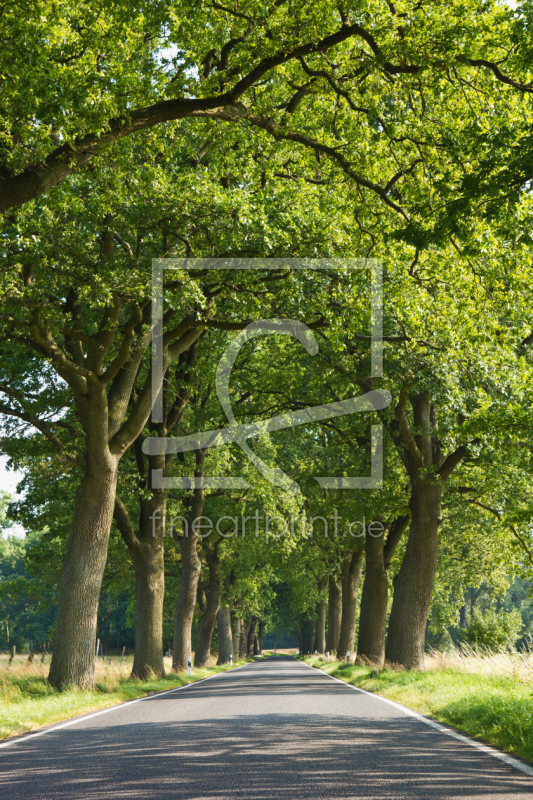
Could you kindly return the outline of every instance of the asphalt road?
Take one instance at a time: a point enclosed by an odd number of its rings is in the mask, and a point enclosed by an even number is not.
[[[230,800],[272,800],[279,797],[338,800],[342,798],[472,798],[516,800],[533,797],[533,778],[477,749],[432,728],[378,698],[350,688],[291,659],[274,659],[252,664],[183,689],[119,707],[100,715],[79,718],[75,724],[32,738],[22,738],[0,749],[0,797],[6,800],[97,800],[104,797],[150,800]]]

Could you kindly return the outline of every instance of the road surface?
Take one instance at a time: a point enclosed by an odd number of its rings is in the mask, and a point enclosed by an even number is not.
[[[120,706],[32,738],[22,738],[0,749],[0,797],[10,800],[95,800],[102,798],[126,798],[130,800],[273,800],[277,798],[325,800],[344,798],[424,798],[472,798],[516,800],[533,797],[533,777],[433,728],[376,697],[352,689],[292,659],[277,659],[255,663],[180,690]]]

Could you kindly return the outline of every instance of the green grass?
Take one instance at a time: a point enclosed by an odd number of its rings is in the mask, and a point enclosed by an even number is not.
[[[122,702],[145,696],[150,693],[172,689],[230,669],[230,665],[214,666],[207,668],[193,668],[193,675],[171,673],[170,659],[165,659],[168,674],[167,678],[142,681],[129,679],[133,659],[125,659],[121,665],[117,657],[112,664],[98,662],[96,690],[90,691],[70,689],[61,692],[53,688],[46,679],[48,669],[46,665],[28,665],[25,659],[17,658],[11,666],[7,667],[7,657],[0,657],[0,739],[29,732],[50,724],[66,720],[78,715],[115,705]],[[232,666],[237,666],[247,662],[241,661]]]
[[[430,717],[459,729],[471,736],[527,759],[533,761],[533,682],[519,677],[486,673],[480,674],[455,668],[443,668],[424,671],[406,671],[385,669],[379,673],[368,667],[327,662],[323,659],[306,658],[305,661],[348,683],[397,702]]]

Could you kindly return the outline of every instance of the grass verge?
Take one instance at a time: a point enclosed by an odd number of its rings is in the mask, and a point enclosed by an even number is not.
[[[47,683],[48,665],[28,664],[25,659],[17,659],[8,668],[7,657],[0,657],[0,739],[27,733],[47,725],[67,720],[78,715],[108,707],[153,693],[169,690],[227,670],[247,662],[239,661],[233,665],[211,666],[207,668],[193,668],[193,675],[171,673],[171,659],[164,659],[168,674],[167,678],[142,681],[128,679],[132,666],[132,658],[102,663],[98,658],[96,677],[96,689],[92,691],[71,689],[60,692]]]
[[[387,669],[378,672],[368,667],[326,661],[321,658],[304,658],[306,663],[348,683],[397,702],[432,718],[461,730],[471,736],[533,762],[533,682],[522,678],[499,674],[480,674],[451,667],[418,671]]]

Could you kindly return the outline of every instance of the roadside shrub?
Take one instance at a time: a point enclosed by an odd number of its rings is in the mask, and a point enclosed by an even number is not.
[[[468,626],[462,633],[462,637],[470,646],[487,648],[495,652],[503,652],[509,646],[514,644],[520,637],[523,627],[521,615],[519,611],[515,609],[510,612],[497,612],[490,607],[483,613],[475,608]]]

